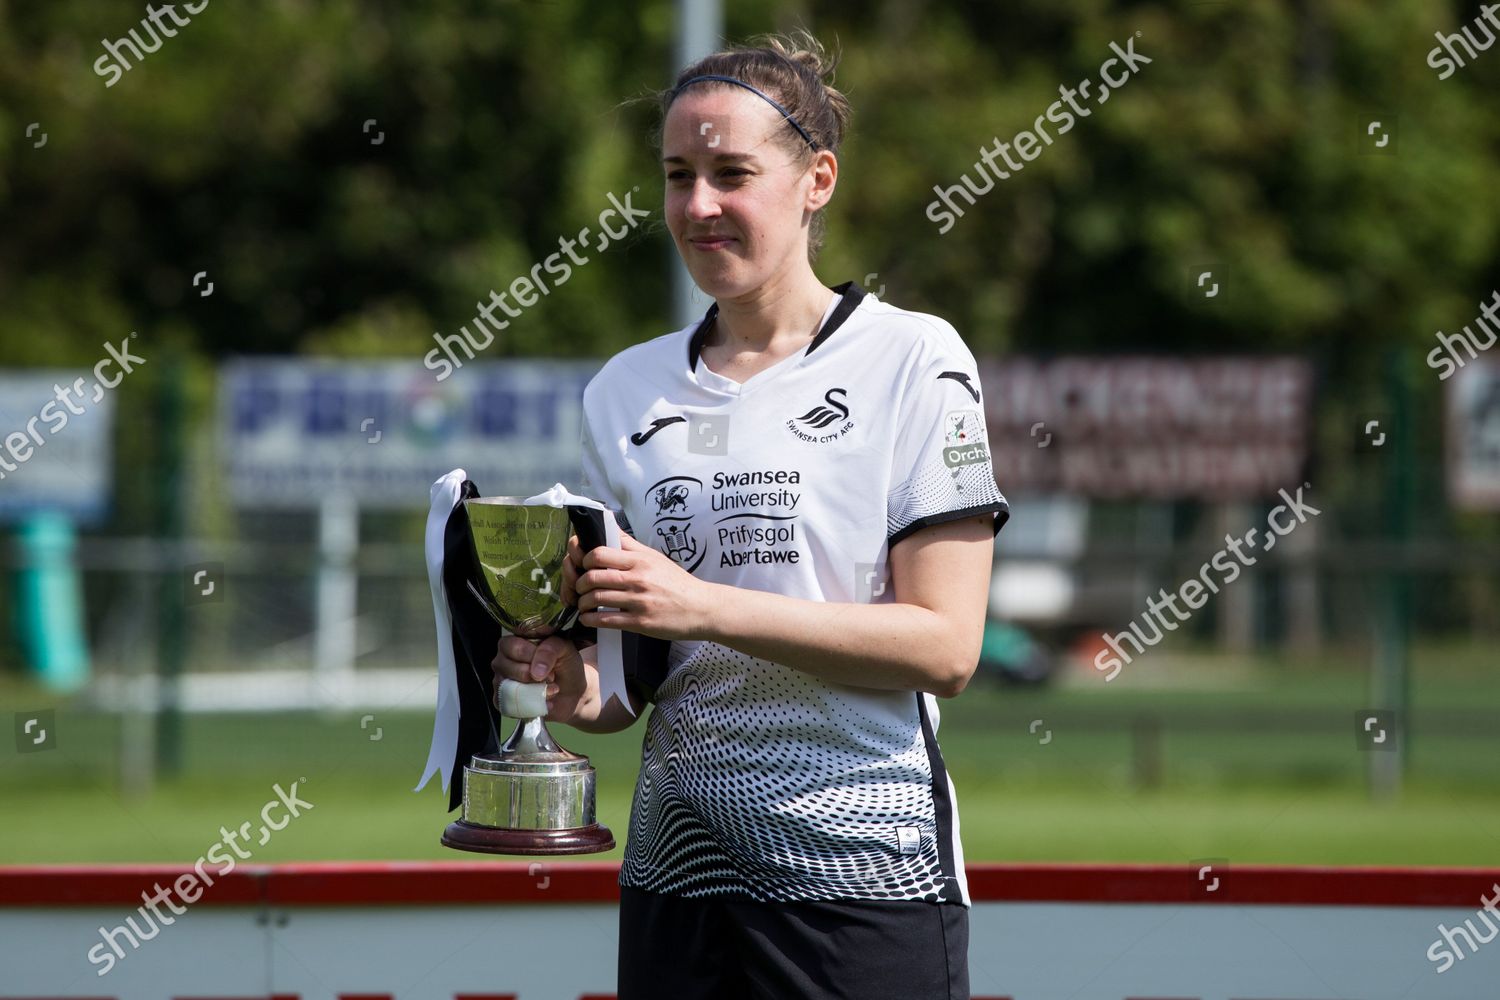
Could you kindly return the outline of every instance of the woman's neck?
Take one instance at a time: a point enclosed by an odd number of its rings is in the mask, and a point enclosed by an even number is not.
[[[834,294],[807,269],[798,277],[797,284],[768,282],[749,296],[737,299],[721,299],[715,323],[703,345],[718,356],[729,360],[740,355],[769,353],[784,355],[813,339]]]

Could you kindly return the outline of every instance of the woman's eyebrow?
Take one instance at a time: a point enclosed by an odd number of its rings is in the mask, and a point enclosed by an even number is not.
[[[753,162],[757,159],[753,154],[724,152],[717,154],[712,158],[714,162]],[[679,156],[669,156],[663,158],[663,164],[688,164],[688,160]]]

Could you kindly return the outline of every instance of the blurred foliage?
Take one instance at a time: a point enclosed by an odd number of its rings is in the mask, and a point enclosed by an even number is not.
[[[1436,31],[1451,32],[1477,15],[1478,5],[1411,0],[1283,0],[1252,3],[1108,0],[805,2],[745,0],[726,5],[726,38],[804,25],[845,53],[836,81],[856,108],[819,271],[826,283],[866,279],[892,303],[949,318],[976,352],[1304,352],[1321,366],[1319,470],[1357,500],[1355,427],[1382,407],[1389,353],[1409,358],[1422,440],[1438,441],[1439,381],[1420,363],[1437,329],[1456,330],[1500,281],[1500,117],[1493,113],[1500,54],[1483,54],[1445,81],[1425,63]],[[185,354],[196,400],[208,401],[213,362],[232,353],[421,357],[435,332],[454,333],[484,301],[631,189],[656,216],[517,319],[485,356],[603,356],[672,328],[667,264],[675,253],[663,230],[652,102],[631,102],[671,79],[675,7],[665,0],[611,6],[571,0],[298,0],[214,1],[112,86],[92,69],[107,40],[139,28],[145,5],[88,0],[0,1],[0,365],[92,364],[105,341],[136,330],[147,358]],[[1009,140],[1131,38],[1150,64],[941,235],[924,213],[936,186],[955,186],[996,137]],[[1393,153],[1369,152],[1362,126],[1375,115],[1396,127]],[[1189,272],[1211,266],[1224,294],[1203,299]],[[123,399],[149,430],[147,378]],[[123,468],[150,467],[150,447],[125,445]],[[1441,499],[1435,453],[1422,494]],[[24,132],[35,121],[49,138],[38,150]],[[200,270],[216,287],[206,299],[191,284]]]
[[[1482,56],[1444,82],[1424,63],[1435,30],[1451,31],[1475,12],[1419,0],[1235,3],[1051,2],[796,4],[757,0],[727,5],[728,38],[804,23],[846,53],[837,81],[857,109],[821,270],[828,284],[877,273],[890,301],[950,317],[976,350],[1314,351],[1340,371],[1367,376],[1380,347],[1417,344],[1471,316],[1496,271],[1500,201],[1493,94],[1500,58]],[[484,300],[631,187],[659,210],[661,184],[648,143],[652,106],[626,103],[669,80],[673,5],[597,5],[568,0],[406,4],[352,0],[216,0],[111,87],[92,68],[105,40],[138,28],[144,6],[89,0],[0,3],[0,194],[7,218],[0,244],[0,364],[88,363],[104,339],[138,328],[148,345],[181,345],[201,354],[310,352],[352,355],[422,353],[434,329],[451,333]],[[604,355],[669,328],[665,263],[673,249],[658,225],[586,266],[510,328],[493,355]],[[986,144],[1022,129],[1132,36],[1151,64],[940,236],[923,212],[935,186],[956,184]],[[1364,154],[1360,127],[1370,111],[1397,117],[1395,154]],[[1211,264],[1226,286],[1221,302],[1198,297],[1187,269]],[[202,269],[216,285],[213,297],[199,298],[190,281]],[[50,137],[40,150],[21,137],[34,120]]]

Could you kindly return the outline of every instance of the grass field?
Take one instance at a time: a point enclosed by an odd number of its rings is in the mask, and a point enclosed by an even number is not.
[[[944,707],[939,737],[959,796],[965,852],[971,861],[1157,861],[1227,858],[1230,863],[1500,865],[1500,675],[1481,662],[1464,662],[1433,652],[1416,662],[1408,770],[1401,794],[1391,801],[1371,801],[1365,777],[1372,751],[1357,746],[1355,714],[1368,704],[1365,677],[1356,671],[1248,664],[1204,670],[1193,659],[1159,660],[1152,675],[1025,692],[978,683]],[[199,715],[184,720],[184,773],[138,798],[120,793],[116,779],[121,727],[117,716],[79,713],[58,706],[58,749],[39,753],[0,752],[0,863],[192,861],[221,838],[219,829],[254,820],[276,781],[315,804],[313,810],[253,849],[256,862],[326,859],[455,859],[436,840],[448,816],[435,786],[413,795],[430,734],[430,713],[382,713],[364,730],[358,714]],[[599,773],[599,813],[623,843],[642,730],[595,737],[557,726],[562,742],[592,757]],[[43,707],[36,692],[11,684],[0,689],[7,706]]]

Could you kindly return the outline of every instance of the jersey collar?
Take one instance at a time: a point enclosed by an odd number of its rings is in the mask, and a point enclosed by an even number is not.
[[[840,327],[854,311],[866,294],[863,288],[849,280],[830,289],[840,294],[842,298],[826,322],[806,348],[804,356],[810,354]],[[709,308],[689,339],[688,350],[689,371],[695,371],[703,344],[718,312],[718,305],[716,301]]]

